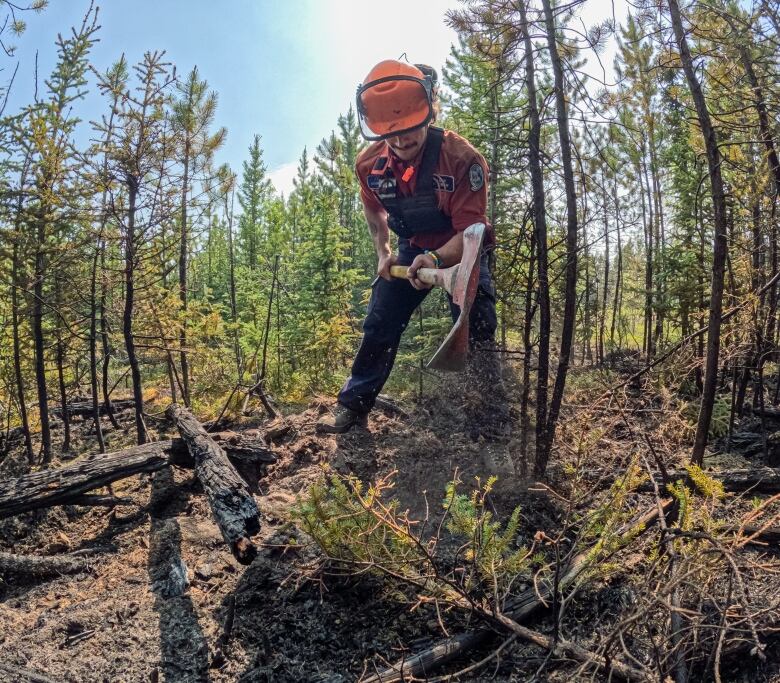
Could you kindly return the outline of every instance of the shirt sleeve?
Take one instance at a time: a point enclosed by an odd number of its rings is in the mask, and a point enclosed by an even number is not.
[[[359,163],[355,168],[356,176],[360,185],[360,198],[365,208],[371,211],[379,212],[385,209],[374,193],[367,185],[367,180],[364,173],[361,173]]]
[[[460,176],[455,179],[455,190],[450,200],[449,208],[454,230],[461,232],[471,225],[479,222],[487,224],[486,210],[487,206],[488,189],[487,185],[488,171],[485,159],[477,153],[465,164]]]

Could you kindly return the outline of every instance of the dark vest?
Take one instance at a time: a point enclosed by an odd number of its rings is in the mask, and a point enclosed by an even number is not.
[[[369,177],[369,185],[385,209],[388,213],[388,226],[400,237],[407,239],[419,234],[452,230],[452,220],[439,209],[433,178],[443,141],[443,129],[431,126],[428,131],[425,147],[420,165],[416,171],[417,179],[414,193],[407,197],[397,195],[397,184],[387,156],[378,157]]]

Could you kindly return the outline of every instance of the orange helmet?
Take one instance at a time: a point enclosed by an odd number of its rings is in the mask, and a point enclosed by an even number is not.
[[[356,100],[359,121],[363,137],[369,140],[378,140],[406,133],[428,124],[433,119],[432,92],[432,79],[415,66],[395,60],[385,60],[374,66],[358,88]]]

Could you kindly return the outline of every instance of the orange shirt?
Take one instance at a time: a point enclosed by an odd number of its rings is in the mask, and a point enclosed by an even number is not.
[[[493,231],[487,220],[486,213],[488,191],[487,184],[488,172],[486,160],[467,140],[453,131],[445,130],[440,153],[433,175],[439,209],[452,219],[453,230],[419,234],[410,239],[411,244],[424,249],[437,249],[450,240],[457,231],[462,231],[474,223],[481,222],[487,226],[484,245],[491,246],[495,243]],[[367,182],[377,158],[387,156],[396,181],[397,196],[411,196],[415,189],[417,174],[413,173],[407,182],[403,180],[404,174],[410,166],[416,170],[422,159],[424,147],[414,160],[405,162],[397,158],[385,141],[379,141],[370,145],[359,154],[356,163],[356,172],[361,188],[361,199],[365,207],[373,211],[381,211],[385,208]]]

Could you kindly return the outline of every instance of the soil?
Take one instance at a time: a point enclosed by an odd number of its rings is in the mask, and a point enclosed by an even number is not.
[[[89,572],[46,580],[0,579],[0,678],[4,681],[112,682],[173,681],[256,682],[353,681],[439,641],[450,630],[457,634],[465,624],[426,605],[412,609],[416,597],[372,575],[337,578],[316,573],[317,552],[289,521],[289,511],[301,494],[329,468],[370,481],[393,472],[395,498],[417,520],[439,511],[445,487],[456,475],[466,484],[493,474],[499,478],[490,501],[498,516],[508,514],[517,504],[522,506],[520,537],[530,538],[539,530],[553,535],[561,517],[555,498],[528,491],[516,472],[518,443],[473,442],[464,431],[461,409],[443,400],[430,401],[403,418],[374,410],[367,428],[336,436],[317,435],[314,423],[333,405],[329,399],[314,400],[304,411],[285,416],[288,432],[269,441],[278,460],[260,481],[256,500],[261,511],[260,554],[248,568],[235,562],[211,517],[208,503],[192,471],[173,468],[116,482],[113,493],[133,502],[113,509],[65,506],[0,521],[0,550],[33,555],[47,555],[91,549]],[[528,681],[545,661],[545,652],[517,642],[461,681]],[[584,628],[595,613],[608,614],[627,597],[622,583],[596,582],[571,611],[570,631]],[[463,669],[498,648],[507,636],[497,636],[483,650],[450,665],[448,671]],[[19,452],[0,463],[0,477],[14,476],[24,468]],[[233,428],[269,435],[279,426],[255,419]],[[777,669],[765,666],[759,671],[724,680],[771,680]],[[539,680],[572,680],[572,669],[548,669]],[[112,433],[111,451],[133,439],[129,421],[126,430]],[[77,425],[74,432],[83,449],[95,448]],[[545,632],[550,625],[542,617],[533,627]]]

